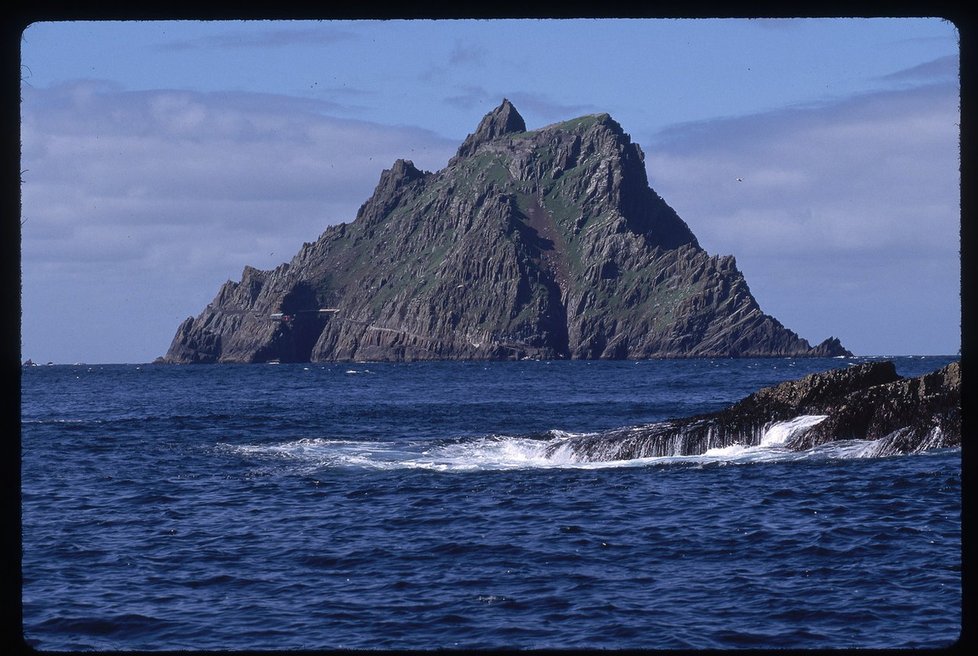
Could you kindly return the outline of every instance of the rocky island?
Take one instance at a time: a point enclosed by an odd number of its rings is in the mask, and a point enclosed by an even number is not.
[[[580,461],[615,461],[658,456],[701,455],[712,449],[721,449],[733,446],[774,446],[799,451],[842,440],[867,440],[863,456],[883,456],[924,452],[931,449],[959,447],[961,443],[961,370],[959,362],[952,362],[941,369],[916,378],[903,378],[897,374],[893,361],[879,361],[818,373],[761,390],[718,412],[575,437],[549,446],[550,455],[561,449]]]
[[[649,186],[642,150],[608,114],[589,115],[530,131],[511,102],[503,100],[465,140],[444,169],[435,173],[418,170],[411,161],[399,160],[383,172],[372,196],[361,206],[354,221],[331,226],[314,242],[304,244],[292,260],[268,272],[245,266],[240,282],[227,281],[199,316],[181,323],[166,355],[157,361],[167,363],[345,361],[399,361],[449,359],[633,359],[663,357],[851,356],[835,337],[814,346],[761,310],[732,256],[709,256],[677,213]]]

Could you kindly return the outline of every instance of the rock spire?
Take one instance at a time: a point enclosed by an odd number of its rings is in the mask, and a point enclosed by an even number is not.
[[[457,157],[465,157],[473,153],[481,144],[492,141],[505,134],[525,132],[526,126],[523,118],[509,100],[504,98],[501,104],[495,109],[486,115],[480,122],[475,132],[468,136],[458,150]]]

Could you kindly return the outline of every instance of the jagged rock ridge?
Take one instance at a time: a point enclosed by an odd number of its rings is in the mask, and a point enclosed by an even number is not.
[[[786,437],[784,448],[802,450],[841,440],[872,440],[863,455],[874,456],[916,453],[936,448],[961,446],[961,371],[959,362],[954,362],[934,372],[910,379],[899,377],[892,361],[861,364],[815,374],[760,390],[724,410],[680,419],[580,436],[550,445],[547,452],[568,451],[581,461],[610,461],[672,455],[701,455],[711,449],[735,446],[757,446],[773,425],[795,420],[799,423]]]
[[[833,356],[849,354],[837,339],[830,338],[815,347],[760,310],[732,256],[709,256],[682,219],[649,187],[642,151],[608,114],[589,115],[529,132],[514,106],[506,99],[467,137],[445,169],[435,173],[420,171],[408,160],[398,160],[382,174],[373,195],[361,206],[354,221],[329,227],[315,242],[305,244],[291,261],[267,272],[245,266],[240,282],[228,281],[201,314],[181,323],[163,363],[296,361],[557,358],[577,359],[712,356]]]

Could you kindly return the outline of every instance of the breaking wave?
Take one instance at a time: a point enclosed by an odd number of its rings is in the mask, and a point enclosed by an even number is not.
[[[576,433],[554,430],[535,436],[493,435],[453,440],[406,442],[357,441],[308,438],[272,444],[254,445],[219,444],[218,449],[247,457],[293,463],[303,468],[344,467],[386,470],[407,469],[442,471],[478,471],[561,468],[589,469],[675,465],[679,464],[696,466],[881,457],[887,453],[881,447],[887,438],[876,440],[840,440],[803,450],[787,448],[793,438],[823,420],[826,416],[807,415],[770,425],[756,445],[737,444],[709,449],[700,455],[666,455],[613,460],[594,460],[574,449],[579,438],[593,438],[598,433]]]

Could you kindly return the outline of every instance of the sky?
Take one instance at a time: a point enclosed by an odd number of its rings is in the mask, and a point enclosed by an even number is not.
[[[21,360],[61,363],[143,363],[165,354],[180,321],[203,310],[226,280],[239,280],[246,264],[267,270],[285,262],[330,225],[353,220],[386,168],[402,157],[425,170],[439,171],[486,114],[508,97],[532,129],[590,113],[607,112],[643,147],[651,187],[682,216],[709,254],[732,254],[762,309],[814,344],[834,335],[856,355],[956,354],[961,334],[959,34],[954,24],[938,18],[636,19],[261,21],[77,21],[32,23],[21,34]]]

